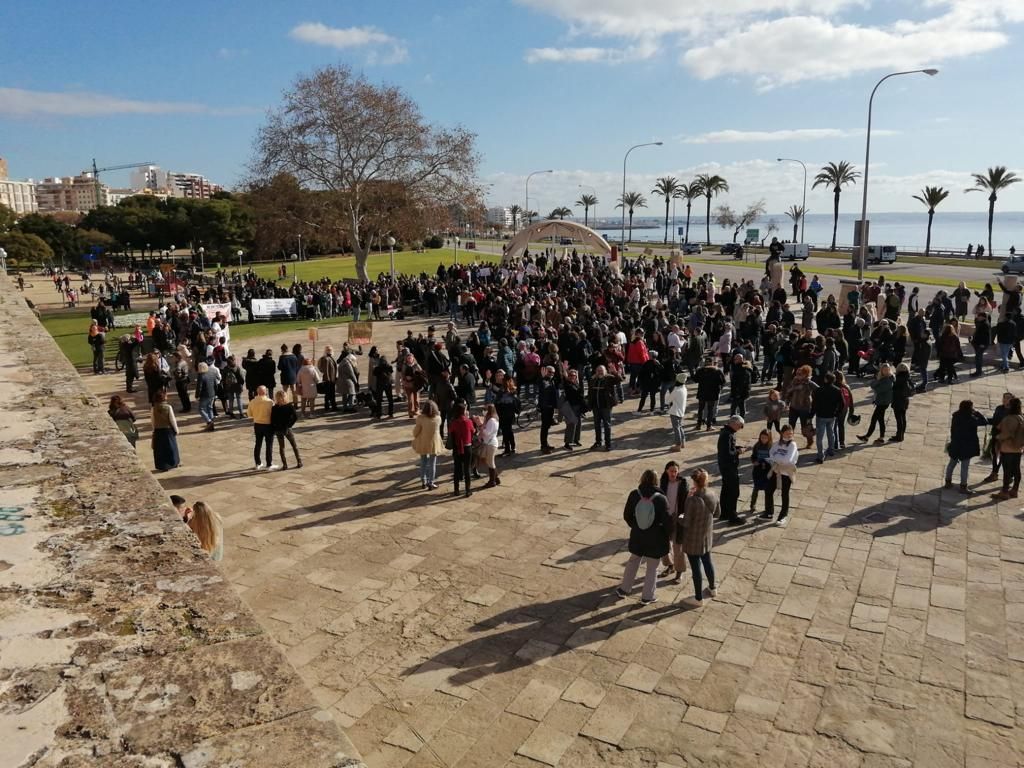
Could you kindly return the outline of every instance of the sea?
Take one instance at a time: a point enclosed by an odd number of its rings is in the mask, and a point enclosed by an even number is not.
[[[876,245],[895,245],[900,252],[924,252],[927,231],[927,212],[916,213],[877,213],[869,215],[870,226],[869,243]],[[964,251],[970,243],[976,248],[979,243],[984,243],[987,250],[987,211],[980,213],[954,212],[944,213],[938,209],[933,220],[931,247],[933,251]],[[993,229],[993,248],[997,257],[1007,257],[1010,247],[1020,243],[1024,249],[1024,211],[1000,211],[996,208]],[[831,245],[833,214],[807,214],[804,239],[814,247],[826,248]],[[639,219],[634,217],[633,241],[664,242],[664,221],[646,217]],[[760,237],[764,237],[772,219],[780,229],[772,235],[790,241],[794,235],[792,221],[782,213],[763,217],[750,226],[760,230]],[[851,247],[854,242],[854,233],[859,214],[840,213],[837,232],[837,247]],[[603,218],[593,227],[610,240],[619,240],[620,224]],[[690,222],[690,242],[704,241],[705,236],[705,217],[693,215]],[[716,243],[732,242],[732,229],[725,230],[711,222],[711,240]],[[675,226],[670,223],[669,238],[685,224],[685,217],[676,216]],[[738,242],[745,240],[745,233],[740,231]]]

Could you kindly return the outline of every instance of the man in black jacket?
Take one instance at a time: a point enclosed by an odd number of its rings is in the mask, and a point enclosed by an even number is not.
[[[723,372],[718,369],[715,358],[711,357],[706,362],[704,366],[697,370],[693,377],[698,386],[697,391],[698,404],[697,421],[697,429],[700,429],[702,422],[706,424],[708,430],[715,425],[720,395],[726,381]]]
[[[723,521],[730,525],[739,525],[744,522],[737,512],[737,504],[740,494],[739,458],[745,449],[736,445],[736,432],[743,428],[745,423],[742,417],[732,416],[720,431],[717,446],[717,460],[722,482],[720,501]]]
[[[541,425],[540,436],[542,453],[549,454],[554,451],[554,447],[549,444],[548,439],[550,429],[554,424],[554,416],[558,401],[558,387],[554,378],[554,368],[550,366],[545,366],[542,372],[542,377],[539,384],[538,405],[541,417]]]
[[[830,371],[824,375],[822,384],[815,391],[812,405],[812,409],[816,422],[817,456],[817,464],[823,464],[825,455],[824,444],[827,435],[828,445],[827,456],[834,456],[838,441],[836,422],[840,415],[843,408],[842,392],[835,383],[835,374]]]

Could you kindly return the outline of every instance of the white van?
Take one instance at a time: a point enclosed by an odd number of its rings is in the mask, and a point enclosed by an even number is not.
[[[896,246],[889,245],[885,246],[873,246],[869,245],[867,249],[866,259],[866,263],[871,264],[890,264],[897,262],[897,251]]]
[[[809,257],[809,245],[804,243],[784,243],[782,252],[780,257],[782,261],[789,260],[794,261],[799,259],[806,261]]]

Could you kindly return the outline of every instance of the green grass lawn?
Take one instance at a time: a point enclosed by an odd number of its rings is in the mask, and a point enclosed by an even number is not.
[[[317,280],[325,276],[335,279],[356,277],[354,258],[350,254],[317,258],[301,262],[288,262],[289,282],[294,272],[299,281]],[[397,273],[410,274],[435,274],[439,263],[451,266],[455,257],[454,248],[427,249],[423,254],[410,251],[395,251],[395,265]],[[368,257],[367,268],[370,279],[376,279],[378,274],[390,274],[390,255],[386,253],[374,253]],[[471,262],[475,259],[484,260],[494,260],[496,255],[460,248],[458,252],[459,263]],[[281,262],[268,262],[254,267],[254,271],[260,276],[267,279],[276,279],[276,270]]]
[[[92,350],[87,341],[88,329],[90,321],[88,313],[78,313],[43,316],[42,324],[55,340],[63,353],[75,367],[91,369],[92,361]],[[331,318],[316,322],[305,320],[267,321],[252,323],[232,323],[231,328],[233,351],[237,352],[240,343],[252,338],[274,333],[304,330],[312,326],[321,327],[335,326],[346,323],[351,319],[347,316]],[[107,336],[108,342],[104,351],[108,366],[112,366],[117,353],[117,340],[128,329],[116,328]]]

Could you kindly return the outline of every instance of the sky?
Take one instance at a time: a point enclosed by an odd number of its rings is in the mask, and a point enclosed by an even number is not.
[[[880,87],[874,102],[869,207],[871,211],[920,211],[912,195],[928,184],[953,190],[942,211],[986,211],[985,195],[962,193],[974,173],[999,164],[1024,173],[1019,132],[1024,106],[1015,96],[1024,58],[1024,0],[498,0],[358,3],[321,0],[144,3],[39,1],[0,4],[0,155],[8,160],[11,178],[72,175],[96,160],[100,167],[151,161],[168,170],[200,172],[229,188],[245,179],[257,128],[298,75],[343,61],[372,81],[398,85],[416,100],[431,123],[464,125],[477,135],[481,180],[491,205],[524,204],[526,174],[551,169],[530,181],[530,207],[543,214],[588,192],[599,197],[598,216],[611,216],[623,185],[623,156],[633,144],[662,140],[663,146],[638,148],[629,155],[626,187],[646,194],[654,216],[660,206],[651,192],[656,177],[670,175],[688,182],[696,173],[719,173],[731,187],[721,201],[738,209],[762,198],[771,214],[801,202],[804,174],[797,163],[778,163],[777,157],[801,159],[812,176],[824,162],[848,160],[863,172],[868,95],[879,78],[889,72],[935,66],[940,74],[897,76]],[[998,210],[1024,210],[1024,182],[1001,194]],[[808,187],[808,211],[831,212],[831,193]],[[844,193],[842,211],[857,211],[861,186]],[[103,176],[113,186],[128,185],[126,171]]]

